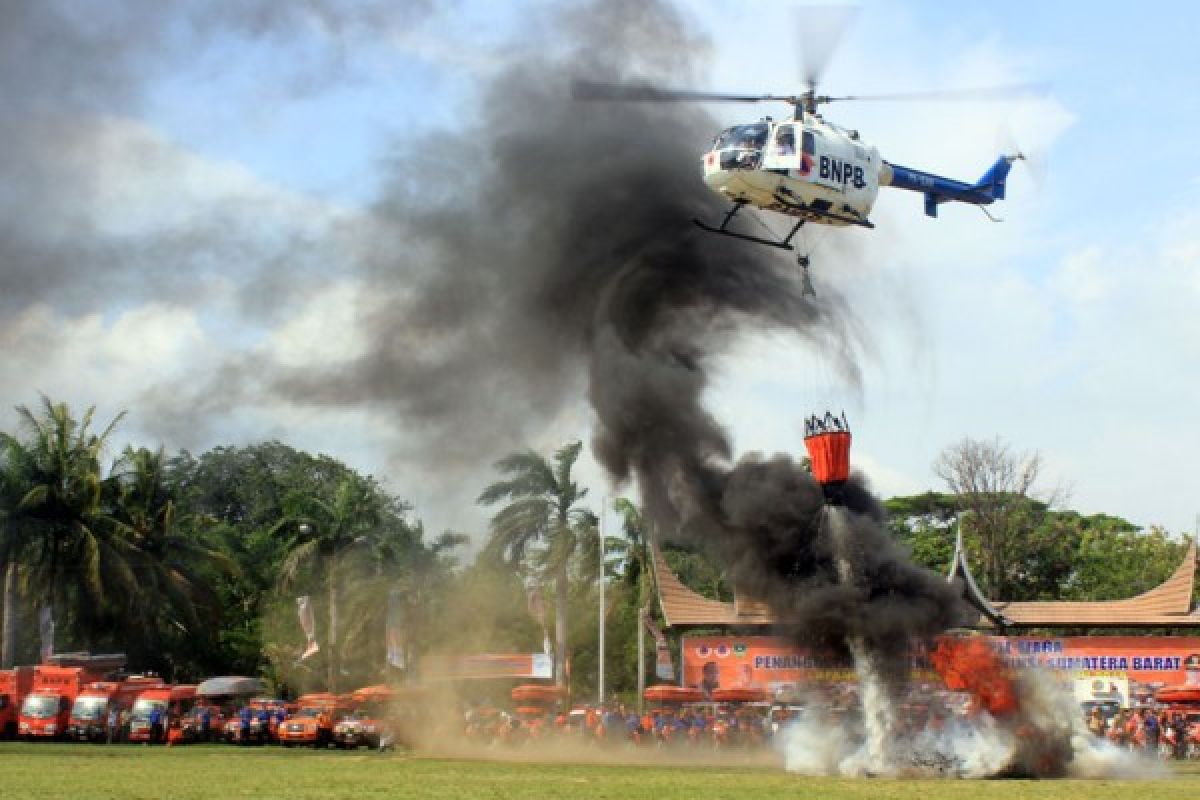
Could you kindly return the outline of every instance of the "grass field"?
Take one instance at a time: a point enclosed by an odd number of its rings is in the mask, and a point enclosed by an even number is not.
[[[1028,781],[939,781],[806,778],[767,768],[729,767],[518,763],[438,759],[389,754],[234,748],[223,746],[176,748],[0,743],[0,798],[171,798],[252,798],[325,799],[410,798],[592,798],[673,800],[736,797],[841,798],[954,798],[1023,800],[1027,798],[1195,798],[1200,796],[1200,765],[1186,765],[1154,780]]]

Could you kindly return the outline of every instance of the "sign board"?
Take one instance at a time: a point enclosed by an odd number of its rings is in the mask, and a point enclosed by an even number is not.
[[[1065,678],[1084,677],[1102,673],[1126,676],[1134,687],[1193,684],[1200,686],[1200,637],[1114,636],[1086,637],[987,637],[995,649],[1013,666],[1047,668],[1062,673]],[[706,688],[761,688],[776,692],[794,690],[806,683],[844,682],[857,680],[850,664],[822,655],[782,637],[760,636],[684,636],[681,641],[682,685]],[[918,654],[914,654],[914,667],[921,667]]]

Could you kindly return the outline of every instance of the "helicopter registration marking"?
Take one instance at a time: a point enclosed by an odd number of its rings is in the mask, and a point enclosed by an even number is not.
[[[822,155],[819,164],[819,174],[820,178],[843,184],[849,183],[859,190],[865,187],[865,178],[863,168],[838,159]]]

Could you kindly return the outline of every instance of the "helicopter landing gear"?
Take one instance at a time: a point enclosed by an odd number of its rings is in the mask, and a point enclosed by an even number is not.
[[[742,208],[747,205],[747,201],[735,201],[734,205],[725,215],[719,227],[714,227],[696,218],[692,220],[695,225],[708,232],[731,237],[771,247],[788,250],[795,249],[790,242],[804,224],[806,220],[800,219],[786,236],[781,239],[771,239],[728,230],[728,225]]]
[[[816,293],[811,280],[809,268],[810,266],[810,258],[806,255],[797,255],[797,261],[801,271],[802,296],[816,298]]]

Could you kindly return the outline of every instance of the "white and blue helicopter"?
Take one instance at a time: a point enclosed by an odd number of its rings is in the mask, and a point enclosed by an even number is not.
[[[1005,197],[1007,177],[1014,162],[1025,157],[1018,151],[999,156],[976,182],[961,181],[885,161],[875,147],[862,140],[858,132],[828,122],[817,111],[822,104],[846,101],[991,100],[1021,95],[1043,87],[1031,84],[987,88],[893,94],[830,96],[817,93],[818,78],[837,47],[837,42],[856,9],[843,6],[806,6],[798,18],[804,92],[797,95],[741,95],[667,88],[638,83],[615,83],[575,80],[572,94],[582,100],[652,102],[784,103],[793,108],[790,118],[778,121],[766,116],[754,122],[732,126],[718,134],[702,158],[704,183],[733,204],[718,225],[692,220],[705,231],[791,251],[794,239],[806,223],[874,228],[869,216],[882,186],[922,193],[925,215],[937,217],[939,204],[954,202],[978,206],[992,221],[998,221],[986,207]],[[733,230],[730,225],[745,206],[783,214],[796,221],[786,236],[770,238]],[[799,254],[805,294],[813,294],[807,254]]]
[[[869,216],[881,186],[922,193],[926,215],[936,218],[939,204],[955,202],[977,205],[994,221],[985,207],[1005,197],[1006,181],[1013,162],[1024,157],[1020,152],[1002,155],[972,184],[888,162],[856,132],[826,121],[817,111],[820,105],[837,101],[860,100],[971,99],[1008,95],[1029,87],[1019,86],[984,89],[883,95],[831,96],[816,94],[814,81],[801,95],[739,95],[576,80],[573,93],[577,99],[658,102],[788,103],[795,109],[790,119],[776,121],[768,116],[752,123],[736,125],[719,133],[702,159],[705,184],[734,203],[718,226],[694,219],[695,224],[708,231],[782,249],[793,249],[792,240],[806,222],[874,228]],[[787,236],[772,239],[734,231],[728,227],[740,210],[747,205],[793,217],[797,220]]]

